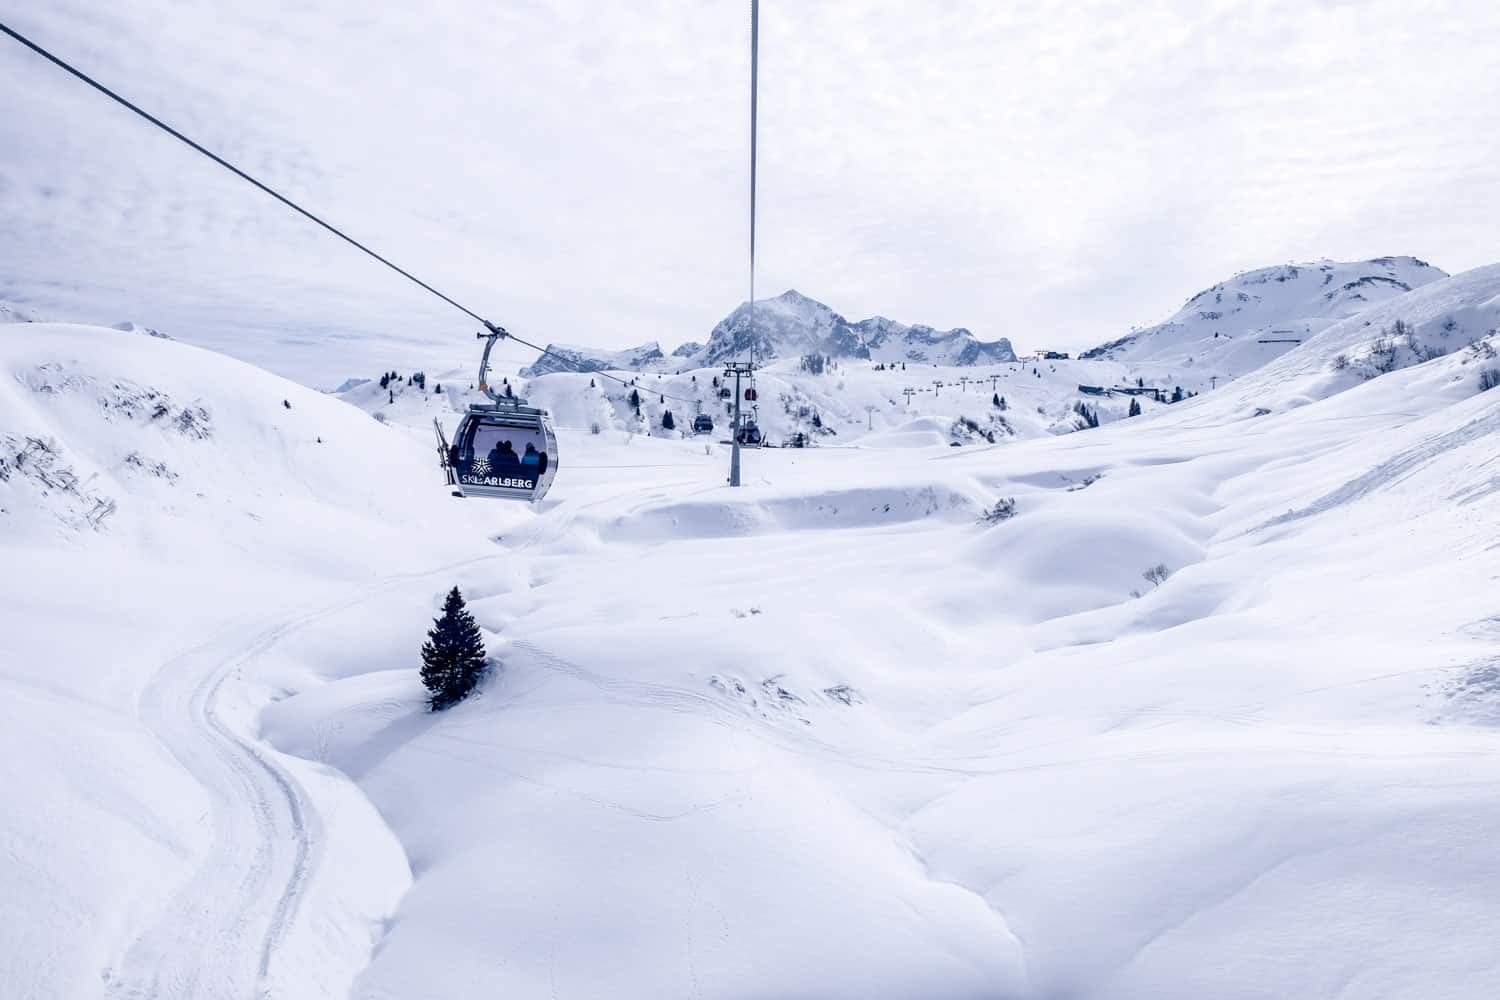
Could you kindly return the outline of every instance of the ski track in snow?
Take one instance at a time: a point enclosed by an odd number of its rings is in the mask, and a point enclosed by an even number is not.
[[[225,722],[218,710],[226,682],[293,633],[402,584],[496,557],[488,555],[412,573],[396,574],[316,611],[263,628],[231,627],[164,664],[142,694],[137,711],[142,722],[202,788],[210,800],[214,833],[209,851],[163,909],[126,949],[115,966],[103,971],[106,994],[112,1000],[156,1000],[160,998],[267,997],[272,960],[291,927],[321,851],[317,812],[294,777],[277,762],[275,751]]]

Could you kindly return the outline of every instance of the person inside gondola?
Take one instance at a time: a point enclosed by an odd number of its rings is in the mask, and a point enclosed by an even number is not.
[[[492,475],[503,477],[520,469],[520,459],[516,454],[510,441],[498,441],[489,454],[488,459]]]
[[[525,451],[521,458],[522,471],[538,477],[545,473],[549,459],[545,452],[539,452],[533,443],[527,442]]]

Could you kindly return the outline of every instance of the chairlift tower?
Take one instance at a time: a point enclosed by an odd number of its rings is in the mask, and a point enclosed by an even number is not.
[[[740,433],[742,424],[741,401],[743,397],[742,380],[752,375],[755,366],[748,362],[727,362],[724,373],[726,379],[732,377],[735,383],[734,394],[734,408],[731,429],[731,461],[729,483],[730,487],[739,487],[741,483]]]

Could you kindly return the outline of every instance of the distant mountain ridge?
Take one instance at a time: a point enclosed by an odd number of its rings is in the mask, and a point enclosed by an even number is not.
[[[548,345],[549,351],[565,356],[572,365],[546,355],[520,373],[528,377],[555,371],[617,369],[654,371],[714,367],[735,359],[766,361],[812,354],[889,363],[911,362],[952,366],[973,366],[1016,361],[1010,340],[980,341],[965,327],[942,331],[926,325],[906,325],[881,316],[852,322],[826,305],[791,289],[779,296],[755,301],[753,331],[750,303],[743,303],[713,328],[706,344],[688,342],[665,357],[655,342],[625,351],[607,351],[564,345]]]

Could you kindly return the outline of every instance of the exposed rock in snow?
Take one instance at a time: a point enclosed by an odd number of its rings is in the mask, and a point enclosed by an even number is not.
[[[142,326],[132,321],[124,321],[113,325],[109,328],[123,332],[136,333],[160,339],[172,339],[171,337],[153,328]]]
[[[0,300],[0,323],[29,323],[42,321],[43,317],[29,308],[4,300]]]

